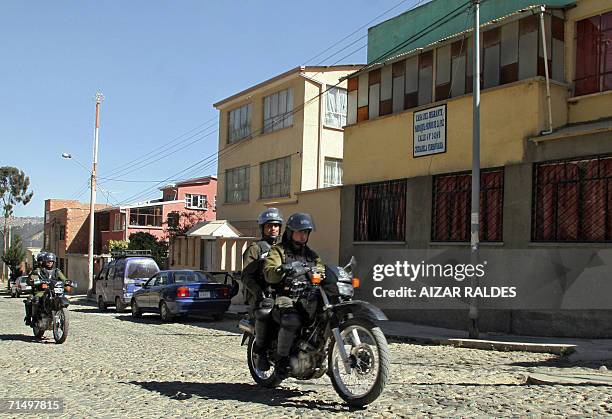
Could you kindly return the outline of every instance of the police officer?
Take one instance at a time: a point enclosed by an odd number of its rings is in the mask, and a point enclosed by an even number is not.
[[[40,299],[44,294],[44,291],[40,290],[36,290],[34,283],[37,280],[60,280],[64,281],[67,279],[61,270],[55,267],[56,261],[55,253],[43,253],[42,260],[43,266],[39,266],[32,271],[29,276],[27,282],[32,288],[33,296],[30,296],[25,303],[26,316],[24,320],[27,325],[31,325],[32,321],[36,316]]]
[[[319,272],[324,272],[324,266],[318,255],[306,245],[310,234],[315,228],[311,215],[304,213],[295,213],[288,218],[281,242],[271,248],[264,264],[264,273],[266,281],[277,288],[277,296],[275,302],[275,308],[280,314],[280,327],[277,344],[277,361],[275,372],[279,378],[286,378],[289,371],[289,353],[297,332],[302,324],[302,319],[300,314],[298,297],[292,293],[291,284],[298,282],[310,282],[304,270],[296,271],[295,266],[299,265],[314,268]]]
[[[276,243],[280,233],[283,221],[282,213],[276,208],[268,208],[259,214],[257,221],[260,228],[261,236],[260,240],[251,244],[247,249],[243,255],[243,268],[241,279],[246,290],[246,295],[247,303],[251,306],[251,310],[255,317],[256,339],[254,350],[256,357],[256,367],[262,371],[267,371],[270,367],[267,357],[265,353],[267,344],[267,320],[262,318],[263,313],[257,311],[266,296],[267,283],[264,278],[263,271],[263,263],[271,247]]]

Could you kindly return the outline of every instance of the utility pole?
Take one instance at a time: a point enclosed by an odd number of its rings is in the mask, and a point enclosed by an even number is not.
[[[473,89],[473,139],[472,143],[471,206],[471,262],[474,266],[478,264],[479,256],[479,232],[480,226],[479,222],[480,212],[480,27],[480,0],[472,0],[474,11],[474,36]],[[470,302],[469,313],[469,321],[468,330],[470,338],[478,338],[479,333],[478,326],[479,315],[477,298],[473,297]],[[471,281],[478,281],[474,276]]]
[[[95,98],[96,103],[95,110],[94,150],[93,151],[93,162],[90,183],[90,215],[89,232],[88,255],[88,292],[93,289],[93,277],[94,255],[94,224],[95,212],[96,190],[97,163],[98,153],[99,118],[100,103],[104,100],[103,94],[97,91]]]

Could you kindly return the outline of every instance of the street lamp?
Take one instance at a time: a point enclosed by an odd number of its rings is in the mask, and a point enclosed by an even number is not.
[[[83,164],[69,153],[63,152],[65,153],[62,153],[61,157],[68,160],[72,160],[82,167],[88,174],[91,174],[91,171]]]

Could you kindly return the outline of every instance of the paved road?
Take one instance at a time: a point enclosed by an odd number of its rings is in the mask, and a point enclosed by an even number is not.
[[[601,364],[567,365],[548,354],[509,353],[436,346],[425,346],[391,343],[392,367],[390,383],[381,398],[364,411],[349,411],[334,392],[327,378],[304,383],[289,379],[277,390],[260,389],[254,385],[245,364],[245,349],[239,346],[240,336],[236,331],[236,321],[188,321],[183,323],[161,324],[157,316],[147,315],[135,322],[129,314],[101,314],[92,306],[71,304],[71,331],[65,344],[56,346],[50,338],[41,342],[33,340],[30,329],[22,325],[23,303],[0,294],[0,398],[24,396],[28,388],[38,396],[60,396],[66,399],[65,417],[114,417],[123,415],[151,417],[297,417],[306,415],[310,417],[346,416],[357,417],[406,417],[422,414],[439,416],[594,415],[612,415],[612,392],[610,387],[582,386],[578,387],[524,385],[524,377],[528,371],[553,372],[559,367],[578,372],[590,371]]]

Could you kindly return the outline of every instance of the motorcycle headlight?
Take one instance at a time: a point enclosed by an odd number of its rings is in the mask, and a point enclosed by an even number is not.
[[[349,283],[339,282],[337,284],[339,292],[340,295],[344,297],[353,297],[354,293],[353,285]]]

